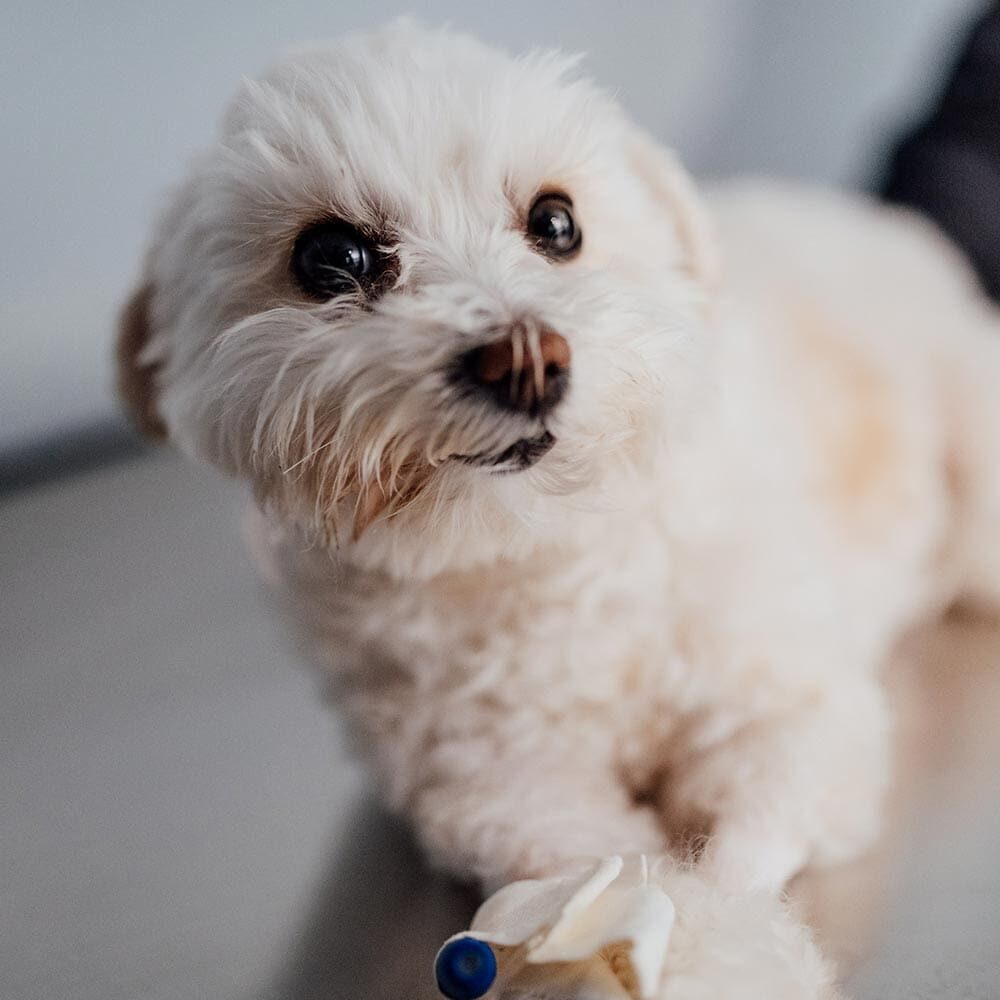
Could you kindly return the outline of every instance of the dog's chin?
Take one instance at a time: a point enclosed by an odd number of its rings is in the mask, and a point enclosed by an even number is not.
[[[552,449],[556,442],[555,436],[544,430],[541,434],[528,438],[521,438],[499,452],[486,452],[464,455],[454,455],[454,459],[468,465],[481,468],[492,474],[507,474],[525,471],[534,465]]]

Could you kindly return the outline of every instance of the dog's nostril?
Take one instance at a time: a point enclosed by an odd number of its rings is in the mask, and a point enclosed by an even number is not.
[[[514,349],[511,340],[507,339],[476,349],[473,353],[473,373],[483,383],[492,384],[500,381],[510,375],[515,362]]]
[[[567,340],[555,331],[544,330],[535,338],[529,337],[523,329],[517,327],[510,335],[471,351],[463,356],[460,368],[464,380],[475,385],[501,406],[536,416],[542,415],[558,403],[564,394],[568,380],[571,352]]]
[[[539,336],[539,348],[541,356],[541,361],[544,365],[547,373],[551,370],[553,374],[557,374],[569,366],[571,356],[568,342],[559,334],[545,329]]]

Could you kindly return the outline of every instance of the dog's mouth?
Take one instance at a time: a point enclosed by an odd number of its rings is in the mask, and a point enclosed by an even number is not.
[[[532,466],[551,450],[556,442],[555,438],[548,430],[534,437],[520,439],[513,444],[499,452],[486,452],[467,455],[454,455],[453,458],[466,464],[488,469],[491,473],[500,474],[524,471]]]

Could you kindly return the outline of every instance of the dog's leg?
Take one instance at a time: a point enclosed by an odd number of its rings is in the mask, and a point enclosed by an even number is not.
[[[780,891],[792,876],[809,863],[833,863],[855,856],[877,836],[882,795],[889,774],[888,713],[876,679],[840,679],[784,714],[746,720],[731,728],[727,736],[702,743],[696,736],[688,742],[687,754],[676,765],[665,806],[671,819],[708,820],[710,833],[700,864],[705,875],[728,889]]]
[[[573,870],[598,858],[627,853],[663,853],[666,849],[665,834],[654,810],[634,804],[623,782],[603,755],[591,752],[584,741],[570,747],[550,733],[549,738],[533,735],[531,747],[491,744],[470,738],[440,744],[431,752],[423,780],[411,798],[410,807],[421,840],[437,863],[462,877],[475,876],[489,892],[515,879],[547,876]]]

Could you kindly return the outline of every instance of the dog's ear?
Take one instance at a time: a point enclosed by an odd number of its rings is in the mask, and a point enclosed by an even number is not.
[[[628,136],[627,152],[632,168],[653,202],[663,209],[673,222],[681,243],[686,268],[711,297],[720,285],[721,269],[716,239],[712,226],[692,180],[671,152],[663,147],[645,131],[633,125]]]
[[[141,431],[152,438],[162,440],[167,436],[166,425],[157,410],[156,364],[143,360],[142,353],[149,340],[151,332],[149,310],[153,286],[145,284],[137,289],[125,305],[120,316],[117,346],[117,389],[126,409]]]

